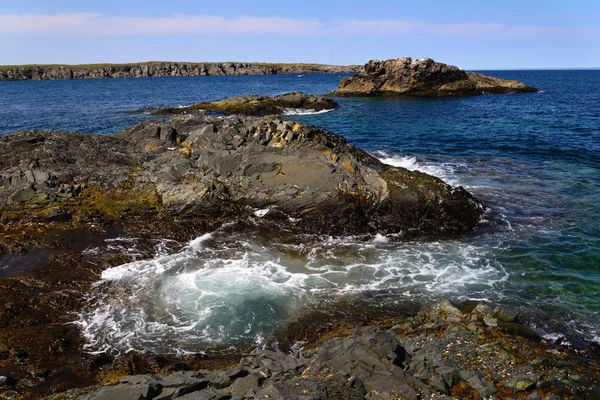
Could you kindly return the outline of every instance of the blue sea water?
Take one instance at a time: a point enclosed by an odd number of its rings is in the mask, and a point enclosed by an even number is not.
[[[280,241],[254,234],[219,231],[193,241],[177,254],[158,254],[154,260],[143,260],[106,270],[99,285],[128,288],[141,295],[115,301],[121,290],[102,290],[92,310],[82,315],[81,324],[92,344],[101,349],[150,349],[159,352],[190,352],[203,343],[226,343],[249,339],[260,341],[285,318],[328,298],[361,295],[398,304],[447,297],[453,300],[486,300],[517,310],[532,327],[549,338],[569,334],[600,343],[600,71],[484,71],[490,75],[519,80],[541,89],[541,93],[491,95],[463,98],[420,99],[414,98],[338,99],[340,109],[324,114],[289,117],[331,130],[388,163],[433,174],[455,185],[462,185],[483,201],[489,209],[487,220],[477,232],[452,239],[434,241],[394,242],[380,235],[367,240],[355,238],[317,238]],[[175,106],[251,93],[273,95],[298,90],[321,95],[337,87],[339,75],[188,77],[55,81],[0,82],[0,135],[21,129],[50,129],[111,134],[151,116],[139,109],[148,106]],[[123,252],[136,238],[123,238]]]

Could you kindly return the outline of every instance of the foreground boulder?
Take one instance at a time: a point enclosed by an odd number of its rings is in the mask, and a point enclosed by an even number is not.
[[[201,102],[187,107],[161,108],[152,113],[156,115],[173,114],[185,114],[192,113],[199,110],[228,114],[238,114],[252,116],[278,115],[301,110],[309,112],[317,112],[325,110],[332,110],[338,107],[337,103],[331,99],[326,97],[305,94],[301,92],[294,92],[272,97],[257,95],[250,95],[231,97],[215,102]]]
[[[280,118],[224,117],[208,117],[204,115],[175,116],[167,122],[161,119],[146,121],[111,136],[44,131],[25,131],[3,136],[0,141],[0,218],[4,221],[42,220],[89,221],[124,220],[135,217],[153,218],[157,214],[182,218],[221,217],[229,220],[243,218],[273,220],[304,232],[339,234],[376,233],[401,233],[407,236],[469,231],[476,226],[484,211],[482,205],[462,188],[451,186],[432,176],[386,165],[348,143],[341,137],[320,129]]]
[[[376,60],[370,60],[356,75],[342,79],[337,90],[331,94],[338,96],[384,96],[397,95],[420,96],[462,96],[479,95],[485,93],[510,93],[535,92],[539,90],[514,80],[506,80],[472,72],[466,72],[455,66],[440,63],[428,58],[417,60],[407,57],[382,61]]]

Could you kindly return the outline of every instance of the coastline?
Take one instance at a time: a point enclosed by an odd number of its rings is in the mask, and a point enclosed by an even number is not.
[[[15,225],[13,231],[0,236],[14,239],[8,257],[15,269],[2,279],[4,298],[2,343],[12,343],[8,353],[2,351],[2,375],[17,376],[14,368],[21,368],[18,384],[46,394],[77,386],[116,383],[124,374],[171,373],[180,369],[197,369],[223,370],[232,366],[251,349],[244,348],[243,354],[199,355],[176,359],[168,355],[148,355],[130,353],[114,361],[107,356],[84,353],[79,347],[83,342],[73,318],[85,303],[92,286],[104,269],[132,261],[137,257],[152,258],[157,241],[162,239],[173,240],[166,251],[175,253],[188,240],[213,230],[215,226],[194,226],[193,221],[175,221],[161,220],[150,214],[135,220],[124,230],[118,220],[103,224],[96,214],[80,222],[96,226],[83,234],[60,219],[66,216],[59,212],[45,215],[50,220],[34,219]],[[549,343],[539,343],[535,336],[523,337],[513,331],[502,331],[502,327],[494,326],[493,315],[476,316],[476,321],[470,321],[475,304],[456,302],[462,314],[468,315],[464,322],[434,327],[404,325],[417,316],[417,309],[405,317],[397,315],[397,310],[387,313],[354,304],[355,308],[330,305],[320,315],[294,316],[297,320],[289,322],[289,329],[276,335],[281,344],[284,338],[307,342],[304,347],[311,351],[331,339],[345,340],[356,326],[375,325],[384,331],[392,330],[402,341],[430,340],[439,344],[440,334],[445,341],[453,331],[461,341],[466,335],[473,335],[477,341],[463,347],[464,352],[475,351],[477,357],[469,359],[474,370],[489,372],[490,366],[484,361],[494,355],[506,359],[511,368],[531,364],[534,371],[523,371],[527,378],[513,382],[496,380],[480,374],[459,376],[462,380],[454,381],[455,373],[450,374],[453,384],[461,384],[452,395],[458,397],[476,397],[470,379],[485,390],[493,390],[484,382],[489,378],[495,386],[499,397],[532,397],[554,398],[551,393],[566,397],[594,396],[598,383],[598,346],[585,347],[575,338],[566,337],[560,340],[547,339]],[[137,254],[113,253],[107,251],[114,239],[129,235],[143,238],[142,252]],[[111,208],[110,212],[135,212],[134,203],[125,203],[122,210]],[[523,315],[523,322],[534,326],[539,320]],[[510,392],[505,386],[514,384],[524,390]],[[46,230],[45,236],[39,234],[51,222],[57,230]],[[85,253],[81,247],[97,249],[97,254]],[[48,315],[48,320],[39,322],[40,313]],[[579,363],[580,358],[587,358],[586,367]],[[131,378],[125,378],[126,385],[131,385]],[[29,240],[29,249],[21,245]],[[420,347],[429,350],[429,343]],[[52,354],[46,355],[49,344]],[[412,334],[423,336],[417,340]],[[108,204],[95,202],[96,206]],[[435,368],[447,366],[435,364]],[[74,396],[84,395],[77,391]],[[440,351],[442,358],[448,357]]]
[[[53,65],[30,65],[0,66],[0,81],[42,80],[82,79],[105,78],[148,77],[184,76],[212,76],[245,75],[305,74],[328,73],[343,73],[356,72],[360,66],[345,66],[321,64],[289,63],[265,63],[221,62],[142,62],[140,63],[112,64]]]

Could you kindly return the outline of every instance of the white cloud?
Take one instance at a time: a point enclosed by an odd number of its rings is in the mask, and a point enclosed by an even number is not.
[[[164,17],[134,17],[87,13],[77,13],[46,15],[0,13],[0,34],[12,36],[73,35],[102,36],[151,36],[188,35],[207,37],[271,35],[309,37],[338,37],[385,36],[419,34],[443,36],[527,37],[551,38],[558,37],[600,36],[600,27],[590,27],[572,28],[556,26],[512,26],[503,24],[478,22],[451,24],[436,24],[424,21],[384,20],[370,20],[350,19],[324,22],[318,19],[300,19],[277,17],[263,17],[241,16],[233,18],[205,15],[176,15]]]

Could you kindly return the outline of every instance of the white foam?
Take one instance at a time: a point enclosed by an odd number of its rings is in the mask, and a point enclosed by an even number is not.
[[[454,165],[447,163],[439,163],[419,161],[416,157],[393,154],[382,151],[377,151],[373,155],[385,164],[406,169],[410,171],[419,171],[434,176],[443,180],[447,183],[454,186],[458,186],[460,183],[456,174]]]
[[[261,218],[265,216],[270,210],[270,208],[267,208],[263,209],[255,210],[253,214],[258,217]]]
[[[334,109],[319,110],[309,109],[303,109],[288,108],[284,109],[284,113],[282,115],[292,116],[305,115],[315,115],[327,113],[333,111]]]
[[[181,354],[203,350],[197,346],[213,343],[234,343],[245,340],[261,342],[276,325],[296,309],[314,301],[319,302],[342,294],[382,290],[406,297],[450,296],[463,299],[490,297],[507,278],[507,272],[491,257],[489,249],[458,241],[391,243],[388,236],[377,235],[368,240],[361,238],[322,237],[281,243],[256,236],[232,232],[214,232],[192,240],[180,252],[125,264],[104,270],[101,281],[95,284],[96,293],[89,310],[81,314],[80,324],[90,344],[90,351],[104,351],[123,352],[131,350]]]
[[[389,243],[389,238],[386,236],[380,234],[376,234],[376,235],[373,240],[374,243]]]

